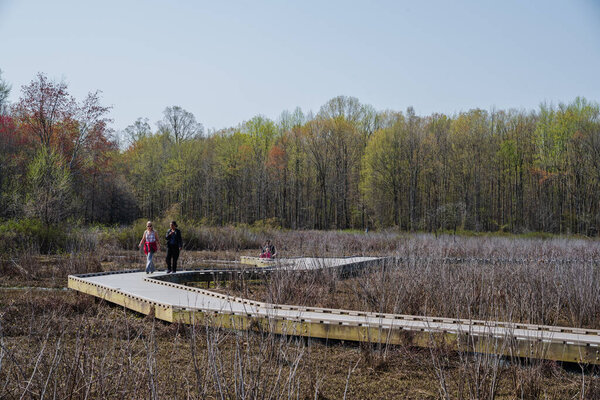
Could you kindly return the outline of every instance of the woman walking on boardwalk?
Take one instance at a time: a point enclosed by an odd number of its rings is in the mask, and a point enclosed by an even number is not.
[[[153,261],[153,254],[160,249],[160,243],[158,237],[153,229],[152,222],[148,220],[147,227],[138,246],[138,248],[144,245],[144,252],[147,256],[146,273],[153,273],[155,269]]]

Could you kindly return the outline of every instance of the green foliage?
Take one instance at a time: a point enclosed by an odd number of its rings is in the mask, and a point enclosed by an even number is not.
[[[60,239],[60,232],[56,232],[53,228],[51,233],[39,219],[22,219],[20,220],[9,220],[0,224],[0,244],[2,253],[8,253],[21,251],[32,248],[39,249],[46,244],[51,237]]]
[[[378,111],[352,97],[337,96],[322,106],[316,116],[301,111],[283,112],[277,122],[259,115],[234,127],[205,135],[193,115],[177,106],[167,108],[156,134],[142,118],[126,129],[132,145],[119,153],[106,136],[105,119],[81,137],[81,121],[75,123],[68,118],[73,102],[64,85],[50,82],[42,75],[25,90],[17,116],[0,118],[0,218],[23,214],[41,220],[49,227],[68,217],[83,221],[122,224],[142,218],[134,227],[115,230],[108,239],[130,248],[136,245],[146,220],[200,221],[189,226],[190,242],[199,248],[208,248],[207,237],[218,237],[217,241],[234,243],[241,248],[254,241],[252,234],[259,230],[284,229],[394,229],[414,231],[489,231],[600,234],[600,161],[600,105],[582,98],[556,106],[544,104],[536,111],[471,109],[453,116],[440,115],[417,116],[411,107],[404,112]],[[49,132],[30,122],[36,120],[35,101],[43,89],[61,100],[64,111],[53,121]],[[207,230],[208,226],[243,226],[251,236],[231,234],[229,240]],[[107,109],[99,106],[100,115]]]
[[[278,219],[278,218],[273,217],[273,218],[262,219],[256,221],[252,224],[252,228],[257,229],[262,231],[267,230],[274,230],[281,229],[281,223]]]
[[[30,216],[39,218],[48,226],[53,223],[60,221],[68,213],[71,187],[71,176],[63,158],[53,150],[42,146],[29,166],[27,177],[29,188],[27,196],[27,209]]]
[[[394,226],[404,230],[452,230],[525,232],[535,230],[596,233],[600,232],[600,213],[591,193],[600,188],[600,136],[597,104],[579,98],[569,105],[545,106],[538,112],[469,110],[454,117],[436,114],[419,118],[410,107],[404,114],[389,111],[378,113],[352,98],[338,97],[323,106],[317,118],[306,117],[301,112],[283,113],[277,124],[261,116],[255,117],[236,128],[217,132],[209,137],[190,140],[180,145],[160,134],[141,140],[124,154],[127,175],[139,200],[141,214],[153,218],[164,216],[173,204],[178,204],[178,215],[210,225],[244,224],[261,227],[268,219],[276,219],[280,227],[338,229]]]
[[[381,226],[399,225],[400,210],[401,204],[405,202],[401,197],[404,183],[408,180],[408,172],[410,159],[406,153],[407,143],[407,132],[404,118],[399,114],[395,123],[391,127],[377,131],[371,136],[365,149],[362,160],[361,183],[360,189],[367,203],[376,215],[376,219]]]
[[[81,227],[70,223],[47,225],[39,219],[33,218],[24,218],[22,219],[11,219],[0,222],[0,253],[5,254],[16,254],[26,252],[31,252],[32,254],[45,253],[56,253],[78,251],[93,251],[98,246],[98,237],[97,233],[93,228],[87,227]]]
[[[103,243],[114,245],[127,250],[135,250],[141,239],[144,231],[146,228],[146,220],[138,219],[132,225],[115,227],[104,230],[102,237]]]

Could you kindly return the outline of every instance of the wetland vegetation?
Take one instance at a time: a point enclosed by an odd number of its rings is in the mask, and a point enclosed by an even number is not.
[[[403,346],[361,345],[277,336],[264,332],[233,332],[200,325],[192,326],[165,323],[71,291],[38,289],[65,287],[67,274],[107,270],[142,268],[142,255],[120,242],[116,231],[89,229],[86,244],[79,252],[45,255],[33,251],[3,256],[0,266],[0,344],[0,397],[5,398],[253,398],[351,398],[480,399],[597,398],[600,385],[594,369],[583,370],[540,360],[513,360],[473,355],[468,348],[458,352],[445,348],[442,342],[430,349]],[[391,255],[399,258],[384,268],[366,270],[347,279],[325,272],[306,274],[280,273],[262,281],[221,282],[211,289],[266,301],[372,311],[566,325],[598,329],[600,298],[598,287],[600,244],[597,240],[559,237],[549,239],[489,236],[462,236],[382,232],[371,234],[352,232],[263,230],[232,228],[206,228],[212,243],[222,243],[218,249],[188,249],[182,253],[182,268],[194,268],[209,265],[209,259],[234,260],[243,255],[254,255],[266,236],[272,238],[283,256]]]

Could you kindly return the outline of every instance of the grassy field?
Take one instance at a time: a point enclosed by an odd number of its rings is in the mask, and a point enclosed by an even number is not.
[[[65,289],[67,274],[142,267],[143,256],[117,242],[101,241],[83,251],[47,256],[29,252],[2,255],[0,265],[0,398],[85,398],[316,399],[363,398],[412,399],[600,399],[600,382],[597,371],[536,360],[512,360],[448,350],[441,342],[429,349],[398,346],[363,345],[275,336],[270,334],[226,331],[203,326],[168,324]],[[367,270],[345,279],[331,273],[278,273],[262,281],[223,282],[215,290],[272,302],[373,311],[577,326],[600,329],[600,265],[600,241],[562,238],[470,237],[343,232],[278,232],[269,233],[283,256],[391,255],[401,258],[383,268]],[[241,255],[254,255],[257,250],[248,247],[265,239],[259,235],[215,230],[210,233],[219,247],[201,251],[183,251],[183,268],[201,267],[211,259],[237,259]]]

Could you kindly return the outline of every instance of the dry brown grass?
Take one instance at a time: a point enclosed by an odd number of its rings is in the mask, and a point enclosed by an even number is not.
[[[487,319],[525,323],[568,326],[600,329],[600,269],[598,264],[582,263],[552,265],[536,262],[521,264],[507,263],[483,264],[472,262],[458,264],[425,260],[408,262],[393,260],[380,267],[366,269],[347,279],[341,279],[335,272],[321,271],[313,273],[297,272],[277,272],[265,279],[245,282],[232,282],[216,290],[221,292],[267,302],[376,312],[472,319]]]
[[[595,374],[564,370],[554,363],[503,360],[470,354],[468,346],[461,352],[451,351],[440,341],[430,349],[333,343],[281,337],[263,333],[236,332],[205,327],[163,323],[70,291],[32,289],[0,291],[0,398],[188,398],[335,399],[344,398],[478,399],[599,398],[600,382]],[[362,234],[285,232],[274,238],[281,254],[326,256],[360,254],[395,255],[403,258],[383,268],[366,270],[345,280],[333,273],[275,274],[265,281],[238,282],[221,290],[274,302],[375,311],[518,320],[536,323],[557,323],[598,328],[598,265],[591,260],[598,257],[600,247],[596,241],[556,239],[461,238],[383,234],[379,238]],[[44,286],[57,288],[66,284],[66,275],[100,270],[141,268],[143,258],[140,253],[100,247],[93,252],[51,257],[27,254],[10,260],[2,259],[0,266],[0,286]],[[192,267],[208,259],[235,259],[242,254],[255,254],[255,250],[231,250],[215,252],[183,252],[183,266]],[[440,260],[445,257],[493,259],[498,262],[472,260],[458,264]],[[577,261],[568,263],[540,261],[551,258]],[[525,262],[499,262],[506,258],[529,259]]]
[[[257,333],[237,332],[208,328],[202,325],[190,326],[167,324],[108,305],[89,297],[70,292],[54,292],[49,296],[38,291],[2,296],[2,367],[0,371],[0,398],[69,398],[261,398],[340,399],[345,391],[349,399],[379,398],[400,399],[404,398],[433,399],[441,397],[435,363],[442,359],[449,398],[472,398],[476,359],[464,359],[452,352],[442,353],[432,358],[428,350],[398,347],[386,349],[384,353],[370,347],[308,341]],[[581,390],[581,375],[570,373],[551,364],[540,364],[529,367],[516,365],[502,367],[497,382],[496,398],[515,398],[518,389],[527,399],[536,393],[557,399],[578,396]],[[597,391],[596,378],[588,375],[585,388]]]

